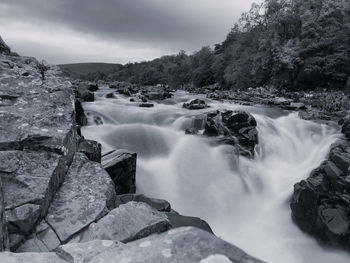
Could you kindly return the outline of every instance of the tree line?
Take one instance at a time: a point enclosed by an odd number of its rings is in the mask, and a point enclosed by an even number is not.
[[[233,27],[224,41],[213,48],[206,46],[190,55],[181,50],[177,55],[164,56],[151,61],[125,64],[113,72],[108,74],[97,72],[86,77],[91,80],[100,79],[126,81],[143,85],[167,84],[175,88],[191,85],[201,87],[217,83],[224,89],[242,89],[270,85],[283,89],[292,90],[317,89],[350,89],[350,0],[265,0],[259,4],[253,4],[250,11],[242,14],[239,20]]]

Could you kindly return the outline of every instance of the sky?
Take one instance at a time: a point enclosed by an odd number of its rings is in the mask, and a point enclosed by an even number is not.
[[[150,60],[164,55],[175,54],[182,50],[190,54],[204,46],[212,46],[223,41],[234,24],[239,18],[241,13],[248,11],[254,0],[0,0],[0,34],[5,42],[16,52],[21,55],[32,56],[57,64],[85,62],[97,62],[124,63]]]

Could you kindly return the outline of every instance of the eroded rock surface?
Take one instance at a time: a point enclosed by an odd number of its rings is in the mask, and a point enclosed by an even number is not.
[[[302,230],[311,234],[320,240],[331,245],[341,246],[350,249],[350,155],[350,141],[340,140],[332,146],[328,159],[315,169],[307,179],[297,183],[294,187],[294,192],[291,204],[292,214],[295,221]]]
[[[54,230],[62,242],[66,242],[71,236],[80,231],[91,223],[98,220],[106,214],[114,207],[115,197],[114,184],[109,176],[98,163],[89,161],[85,155],[81,153],[76,153],[74,159],[66,176],[65,181],[54,198],[46,217],[46,221]]]
[[[128,242],[134,240],[139,239],[152,234],[163,232],[170,228],[169,222],[165,214],[161,213],[144,203],[132,201],[118,207],[110,212],[96,223],[92,223],[88,228],[77,235],[71,242],[85,242],[98,239],[106,239],[116,241]]]
[[[187,263],[200,262],[214,255],[220,255],[228,259],[226,262],[253,263],[263,262],[250,256],[238,248],[224,241],[205,231],[191,227],[185,227],[169,230],[168,232],[158,235],[154,235],[128,244],[109,251],[104,252],[92,259],[92,262],[99,263],[119,262],[148,263],[180,262]]]

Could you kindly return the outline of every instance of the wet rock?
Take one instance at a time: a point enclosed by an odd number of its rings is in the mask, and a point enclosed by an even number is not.
[[[236,146],[240,154],[245,156],[252,157],[254,156],[254,149],[258,142],[258,133],[256,128],[257,124],[255,118],[250,114],[246,112],[240,111],[215,111],[207,114],[207,118],[205,126],[204,135],[209,136],[218,136],[218,142],[219,142]]]
[[[153,92],[149,92],[145,94],[145,97],[150,100],[163,100],[169,98],[171,98],[171,94],[169,92],[165,91],[151,91]]]
[[[306,110],[306,107],[304,103],[299,103],[293,102],[291,103],[283,108],[286,108],[284,109],[291,110]]]
[[[191,110],[197,110],[204,109],[209,107],[211,106],[207,105],[205,101],[199,99],[195,99],[193,100],[189,103],[185,103],[183,104],[183,108],[185,108]]]
[[[0,253],[0,262],[17,263],[31,262],[40,263],[66,263],[68,262],[62,259],[56,254],[52,252],[48,253],[20,253],[2,252],[4,253]]]
[[[115,98],[115,96],[113,92],[111,93],[106,94],[106,98]]]
[[[350,141],[340,140],[331,148],[328,160],[324,162],[316,169],[311,174],[307,179],[300,182],[295,185],[291,206],[293,219],[302,230],[314,236],[323,242],[332,245],[350,248],[350,196],[349,157]]]
[[[154,104],[150,103],[143,103],[138,106],[140,107],[149,108],[154,107]]]
[[[197,129],[193,128],[189,128],[185,130],[185,134],[192,135],[198,134],[199,131]]]
[[[98,84],[89,84],[87,88],[89,91],[94,92],[98,90]]]
[[[102,262],[106,263],[115,262],[116,257],[121,262],[126,261],[136,263],[151,262],[155,263],[166,262],[182,262],[186,263],[195,262],[222,262],[220,261],[214,261],[211,259],[225,258],[225,262],[256,263],[260,261],[250,256],[238,248],[224,241],[205,231],[196,228],[188,227],[184,227],[171,230],[165,233],[159,235],[155,235],[136,241],[129,243],[124,246],[108,251],[104,252],[93,258],[93,262],[97,263]]]
[[[75,100],[75,105],[76,123],[81,126],[83,126],[87,125],[88,121],[87,117],[86,116],[80,100],[78,99]]]
[[[47,224],[45,220],[42,220],[38,226],[36,228],[34,233],[28,237],[26,241],[22,244],[20,246],[16,251],[17,252],[48,252],[58,247],[61,243],[61,242],[56,234],[51,227]]]
[[[81,139],[78,147],[78,151],[83,153],[87,156],[90,161],[101,163],[101,148],[102,148],[101,144],[96,141]]]
[[[84,101],[90,102],[94,101],[94,93],[89,91],[87,87],[83,86],[77,86],[79,87],[75,87],[75,91],[76,97],[83,100]]]
[[[103,167],[108,173],[111,177],[115,185],[117,194],[135,193],[136,191],[135,179],[136,175],[136,160],[137,156],[136,153],[131,152],[127,150],[121,150],[115,150],[108,153],[102,156],[101,162]]]
[[[115,206],[118,207],[123,204],[125,204],[132,201],[145,203],[157,210],[163,212],[170,212],[171,210],[171,206],[169,202],[165,200],[160,199],[150,198],[142,194],[125,194],[123,195],[119,195],[117,196]]]
[[[85,263],[89,262],[93,263],[92,259],[103,252],[111,251],[119,247],[124,245],[123,243],[111,241],[112,240],[93,240],[93,241],[82,243],[75,243],[63,245],[56,249],[55,253],[68,262]]]
[[[170,226],[168,219],[163,213],[159,212],[143,202],[137,202],[131,201],[114,209],[96,223],[92,223],[89,227],[80,233],[71,241],[72,243],[79,242],[85,242],[98,239],[104,239],[116,241],[128,242],[145,237],[154,233],[158,233],[166,231]]]
[[[52,228],[62,242],[66,241],[74,234],[80,231],[91,223],[103,217],[110,210],[114,208],[115,197],[114,184],[108,175],[98,163],[89,161],[85,155],[81,153],[76,153],[73,161],[66,176],[64,183],[57,193],[52,202],[47,215],[45,219]]]
[[[166,213],[166,214],[172,227],[175,228],[186,226],[189,226],[198,228],[206,231],[210,233],[214,233],[213,232],[211,228],[207,222],[197,217],[195,217],[185,216],[170,212]]]

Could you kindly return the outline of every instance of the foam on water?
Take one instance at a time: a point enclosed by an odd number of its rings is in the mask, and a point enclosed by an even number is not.
[[[303,179],[307,178],[310,172],[324,160],[332,144],[338,136],[337,131],[327,126],[300,119],[296,114],[285,115],[276,110],[253,107],[244,107],[228,103],[220,103],[209,101],[211,109],[194,112],[182,109],[181,106],[186,94],[178,93],[170,104],[156,104],[154,108],[148,109],[140,108],[129,102],[127,98],[108,99],[100,98],[97,102],[84,104],[86,111],[97,112],[104,120],[105,125],[84,127],[82,131],[85,137],[101,141],[104,152],[114,148],[126,148],[138,152],[137,169],[137,191],[149,196],[168,200],[174,209],[186,215],[198,216],[208,221],[216,234],[222,238],[238,246],[250,254],[268,262],[285,263],[329,263],[341,263],[350,262],[350,255],[342,251],[325,249],[318,244],[315,239],[304,234],[292,223],[289,201],[293,191],[293,185]],[[232,152],[232,146],[225,145],[217,146],[208,138],[197,136],[185,135],[184,131],[193,116],[214,109],[241,109],[250,111],[257,120],[260,140],[255,159],[237,158]]]

